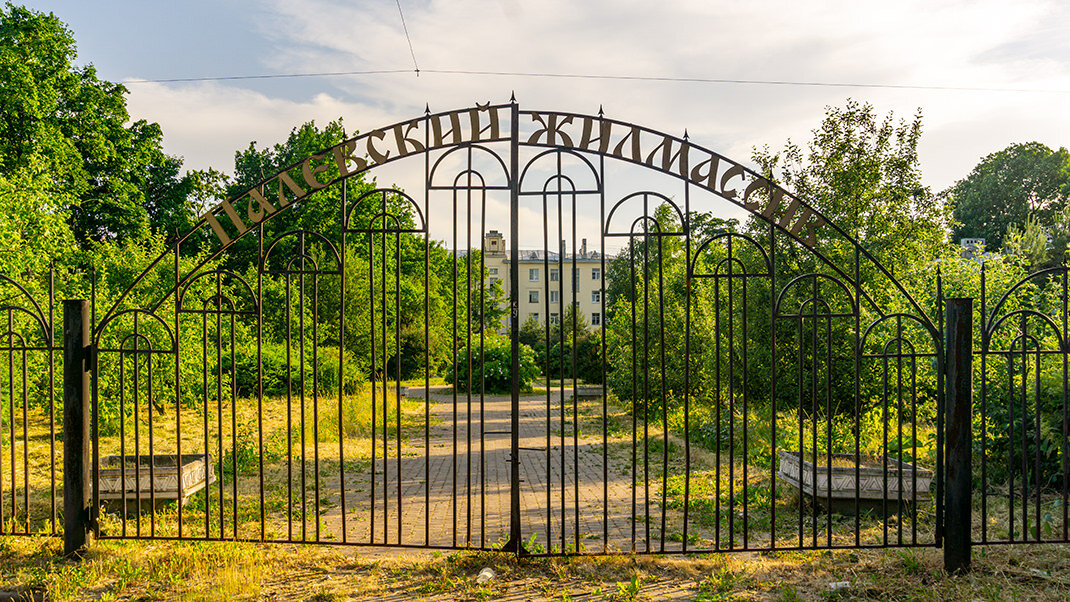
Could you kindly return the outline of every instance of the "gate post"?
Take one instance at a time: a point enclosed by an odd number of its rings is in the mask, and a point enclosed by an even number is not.
[[[64,513],[64,553],[68,556],[77,556],[85,549],[90,523],[90,456],[89,452],[90,416],[90,372],[91,358],[89,304],[87,300],[65,300],[63,307],[64,315],[63,346],[64,360],[63,411],[64,491],[63,495]]]
[[[519,369],[519,323],[518,318],[519,292],[519,108],[514,96],[511,100],[510,195],[510,235],[512,239],[509,270],[510,282],[511,383],[510,454],[510,534],[507,542],[502,549],[519,555],[525,552],[522,541],[520,489],[519,424],[519,398],[520,392]]]
[[[943,503],[945,520],[944,559],[945,570],[950,574],[969,571],[971,557],[972,497],[972,366],[973,298],[954,298],[946,300],[946,444],[946,484]]]

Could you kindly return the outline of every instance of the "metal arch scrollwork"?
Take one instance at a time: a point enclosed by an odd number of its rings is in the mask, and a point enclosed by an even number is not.
[[[186,394],[200,385],[199,401],[202,406],[201,425],[203,438],[200,442],[207,473],[219,473],[218,499],[214,505],[211,487],[204,495],[203,535],[208,538],[213,532],[213,522],[218,517],[218,538],[227,538],[227,505],[225,481],[230,480],[230,537],[239,538],[239,526],[238,421],[240,396],[251,392],[238,389],[240,385],[247,387],[250,366],[238,354],[238,349],[247,346],[240,338],[240,321],[254,321],[259,325],[261,306],[259,297],[245,278],[229,270],[213,269],[194,275],[181,284],[176,299],[176,323],[179,329],[177,362],[184,359],[181,333],[187,332],[201,343],[186,351],[196,363],[198,354],[201,378],[186,387]],[[181,458],[183,454],[181,410],[182,392],[181,367],[176,373],[176,455]],[[178,497],[183,500],[187,496],[185,478],[177,480]],[[181,503],[178,512],[179,533],[187,528]],[[178,316],[193,316],[192,327],[189,321],[182,321]],[[215,425],[211,420],[209,409],[214,407]],[[232,442],[229,453],[224,446],[227,439]],[[257,368],[255,376],[259,379],[263,376]],[[229,424],[223,424],[229,412]]]
[[[638,236],[689,236],[688,220],[684,213],[673,200],[661,193],[650,191],[643,191],[629,194],[618,201],[613,205],[605,219],[604,231],[606,237],[623,237],[634,238]],[[652,198],[654,203],[670,206],[679,221],[679,230],[673,231],[668,229],[666,224],[662,224],[657,220],[657,216],[650,211]],[[635,212],[639,215],[629,225],[627,230],[613,229],[613,219],[618,211],[624,212],[630,205],[638,205]],[[638,233],[637,228],[642,228],[642,234]],[[650,233],[651,228],[656,232]]]
[[[213,313],[209,306],[214,305],[217,311],[246,315],[256,315],[259,311],[259,301],[252,287],[245,278],[229,270],[217,269],[199,273],[186,281],[180,288],[178,299],[178,312],[194,314]],[[195,284],[202,280],[210,280],[209,285],[215,289],[209,296],[201,299],[201,308],[186,306],[187,296],[196,296]],[[224,282],[233,282],[239,285],[238,289],[245,301],[245,309],[225,290]]]
[[[547,346],[556,344],[560,350],[576,339],[578,327],[578,259],[589,260],[586,248],[577,248],[577,219],[581,206],[592,201],[601,203],[604,193],[601,172],[586,157],[574,151],[562,149],[549,149],[538,153],[524,164],[518,182],[518,197],[522,199],[533,198],[540,204],[542,223],[542,249],[533,253],[530,265],[540,266],[545,277],[537,292],[542,295],[543,323],[543,340]],[[571,459],[572,529],[573,544],[578,550],[581,536],[579,457],[578,431],[573,431],[571,443],[566,434],[566,416],[570,409],[565,394],[561,395],[556,410],[560,419],[556,447],[552,426],[554,422],[551,378],[556,375],[562,383],[566,382],[566,370],[574,371],[576,360],[575,346],[570,345],[572,367],[567,369],[565,357],[560,359],[554,371],[548,354],[544,368],[546,383],[545,406],[545,466],[554,466],[558,472],[558,482],[546,477],[545,534],[547,543],[555,541],[554,528],[558,524],[560,546],[564,550],[569,544],[569,509],[566,496],[569,490]],[[571,325],[563,322],[568,313],[563,310],[570,293]],[[574,393],[570,410],[575,415],[578,410],[578,398]],[[572,274],[572,286],[566,291],[566,269]],[[553,335],[553,318],[557,316],[556,339]],[[566,241],[567,231],[572,244],[569,250]],[[555,486],[559,494],[558,500],[553,499]],[[561,513],[555,518],[555,502]],[[554,458],[554,447],[559,450],[559,458]],[[572,454],[567,453],[570,443]]]
[[[265,273],[278,275],[301,276],[336,275],[340,273],[341,260],[337,247],[322,234],[307,230],[291,230],[280,235],[264,250],[260,263],[260,270]],[[281,247],[296,244],[296,248],[287,253]],[[276,255],[284,256],[279,260],[281,265],[273,264]],[[319,247],[318,258],[316,248]]]
[[[583,155],[571,150],[551,149],[541,152],[527,162],[520,175],[519,195],[536,195],[548,192],[551,181],[555,179],[567,179],[570,184],[570,190],[575,194],[599,194],[603,191],[602,180],[598,168]],[[541,186],[530,184],[542,171],[548,173]],[[570,164],[579,165],[575,168]]]
[[[427,231],[427,225],[423,211],[412,197],[402,191],[391,189],[378,188],[364,193],[346,209],[346,218],[343,228],[348,232],[370,233],[375,232],[393,232],[422,233]],[[353,223],[355,212],[357,215],[372,214],[365,223]],[[413,225],[407,225],[411,219]],[[394,225],[388,228],[388,223]]]
[[[123,346],[109,346],[106,342],[109,328],[122,330],[124,324],[128,319],[134,323],[130,326],[139,340],[143,340],[150,344],[149,350],[142,350],[155,354],[174,353],[175,345],[175,336],[170,326],[156,313],[141,309],[128,309],[120,312],[112,316],[98,326],[94,339],[97,351],[102,353],[127,351]],[[156,337],[156,344],[151,344],[155,341],[140,330],[147,327],[151,328],[148,332]],[[123,337],[125,333],[119,332],[115,336]],[[142,317],[147,318],[149,326],[146,325]],[[158,337],[163,336],[161,345]],[[129,340],[125,337],[119,340]]]
[[[147,536],[157,536],[156,489],[142,482],[143,458],[146,444],[150,457],[155,447],[156,417],[164,415],[166,410],[159,400],[160,377],[168,372],[157,364],[166,359],[177,361],[177,336],[163,318],[152,312],[140,309],[129,309],[114,314],[100,324],[94,337],[96,375],[93,380],[94,416],[98,419],[102,412],[118,413],[119,439],[118,459],[120,483],[125,487],[131,470],[128,464],[133,464],[134,494],[135,504],[144,499],[152,505]],[[130,503],[127,495],[121,495],[120,509],[122,513],[120,533],[98,533],[98,537],[127,537],[130,527],[127,513]],[[101,484],[100,440],[94,440],[94,483]],[[134,535],[143,536],[143,514],[139,512],[134,517]],[[150,484],[156,477],[156,463],[149,461],[147,471]],[[142,435],[143,415],[146,419],[146,435]],[[102,385],[100,372],[109,376]],[[110,357],[119,363],[116,368],[109,361]],[[132,442],[133,456],[126,454]],[[127,441],[132,434],[133,442]]]
[[[1013,283],[1001,296],[990,310],[982,308],[989,313],[982,315],[984,325],[982,343],[986,350],[993,335],[1002,322],[1006,320],[1014,311],[1001,313],[1014,297],[1016,293],[1020,293],[1032,283],[1049,279],[1065,279],[1070,269],[1064,265],[1041,270],[1030,274]],[[1064,328],[1056,324],[1051,317],[1036,310],[1020,310],[1031,316],[1039,318],[1054,330],[1059,338],[1060,348],[1070,352],[1069,333],[1063,332]],[[982,264],[982,274],[986,273],[986,265]],[[987,280],[982,277],[983,286],[987,286]],[[982,291],[983,297],[987,292],[987,288]]]
[[[16,301],[9,298],[0,303],[0,312],[8,313],[8,322],[12,322],[11,312],[16,312],[24,314],[32,320],[39,331],[42,348],[53,344],[53,326],[45,315],[39,303],[33,297],[26,288],[9,277],[0,273],[0,286],[10,286],[17,290],[15,299],[21,299],[30,306],[21,305]]]
[[[699,245],[693,253],[689,269],[692,276],[696,278],[712,277],[717,278],[734,272],[737,276],[748,277],[769,276],[771,269],[768,252],[752,237],[744,234],[729,232],[709,237]],[[711,255],[715,245],[723,247],[724,259],[710,258],[718,260],[712,272],[702,271],[707,269],[709,260],[700,263],[707,255]],[[729,263],[738,267],[738,272],[727,267]],[[746,259],[750,259],[751,265],[746,264]],[[745,249],[738,249],[741,243]],[[738,256],[742,251],[743,257]]]
[[[509,190],[509,169],[499,154],[480,144],[466,144],[450,150],[438,157],[430,168],[427,178],[429,190]],[[478,164],[479,159],[486,160],[489,166],[494,167],[494,173],[485,175]],[[457,160],[458,155],[462,155],[461,159],[464,165],[461,169],[453,170],[449,162]],[[442,173],[452,173],[452,178],[446,183],[441,182]],[[470,180],[461,184],[461,178],[476,178],[475,184]]]
[[[775,306],[776,316],[782,318],[803,318],[807,317],[824,318],[835,318],[852,317],[856,315],[857,309],[856,301],[847,286],[837,278],[821,273],[808,273],[796,277],[787,283],[781,290],[778,295]],[[836,309],[821,292],[822,288],[819,283],[826,283],[833,285],[834,291],[841,292],[846,298],[847,310]],[[807,280],[812,290],[802,292],[794,313],[781,311],[788,296],[796,287],[803,288]],[[813,307],[812,311],[806,311],[807,306]]]
[[[980,426],[981,542],[1037,542],[1070,541],[1070,514],[1064,509],[1070,496],[1070,417],[1070,344],[1068,278],[1069,269],[1065,266],[1048,268],[1023,276],[1005,289],[991,308],[986,306],[991,289],[999,290],[988,277],[987,265],[982,264],[980,310],[983,318],[981,326],[979,401]],[[1062,512],[1052,511],[1049,505],[1063,505]],[[1006,507],[1006,513],[996,514],[992,509]]]

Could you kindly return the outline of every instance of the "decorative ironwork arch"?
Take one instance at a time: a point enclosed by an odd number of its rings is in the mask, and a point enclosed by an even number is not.
[[[689,459],[689,402],[699,394],[716,407],[716,436],[742,437],[745,456],[749,403],[762,396],[771,402],[775,432],[778,368],[795,363],[799,371],[778,381],[798,387],[799,439],[820,453],[815,423],[803,430],[804,408],[813,421],[839,407],[861,408],[859,356],[876,324],[908,319],[941,344],[928,314],[864,246],[811,205],[741,164],[683,138],[598,115],[523,110],[514,102],[425,115],[357,135],[294,163],[206,211],[195,227],[163,254],[103,314],[98,331],[131,311],[163,316],[170,298],[176,317],[170,352],[175,354],[175,389],[180,381],[180,320],[185,294],[206,276],[239,280],[232,290],[255,297],[242,331],[257,330],[258,402],[263,402],[265,304],[269,331],[285,351],[288,540],[294,539],[293,505],[300,496],[302,541],[306,536],[305,437],[301,435],[299,494],[290,491],[296,477],[291,417],[304,434],[306,400],[312,407],[313,508],[319,516],[319,377],[328,364],[335,365],[338,427],[341,434],[347,363],[346,332],[370,350],[354,363],[371,382],[371,456],[367,545],[413,545],[401,523],[402,508],[423,493],[425,545],[431,545],[431,453],[425,452],[422,490],[401,476],[412,469],[402,450],[402,343],[416,356],[423,335],[423,371],[430,375],[432,340],[443,364],[452,350],[454,430],[451,451],[453,530],[446,547],[487,547],[485,436],[510,433],[511,502],[506,550],[522,550],[519,497],[519,340],[521,268],[526,268],[528,313],[543,307],[548,350],[552,323],[556,324],[559,381],[567,381],[564,354],[572,354],[573,407],[562,384],[558,406],[551,404],[550,355],[546,354],[546,462],[560,453],[555,475],[546,477],[545,544],[581,550],[579,426],[566,442],[565,415],[579,416],[577,371],[577,316],[582,305],[598,326],[609,311],[630,313],[632,331],[613,335],[622,361],[643,372],[641,393],[632,374],[631,407],[641,408],[646,552],[666,551],[669,444],[668,398],[683,396],[685,455]],[[488,290],[508,291],[513,384],[509,431],[485,430],[482,356],[491,333],[487,322]],[[337,223],[331,233],[289,228],[266,244],[264,223],[282,219],[311,195],[340,183],[342,191]],[[364,184],[356,200],[348,198],[347,180],[404,158],[424,163],[420,186],[406,191]],[[606,277],[606,242],[612,237],[628,246],[631,290],[608,303],[605,283],[587,298],[578,295],[580,277],[597,280]],[[258,236],[256,285],[212,264],[250,232]],[[709,202],[736,208],[752,219],[745,232],[711,233],[695,214]],[[650,438],[662,437],[661,543],[651,540]],[[170,256],[175,262],[175,284],[158,297],[130,294]],[[734,546],[735,513],[742,502],[743,547],[749,549],[746,466],[740,497],[730,488],[728,502],[729,548]],[[608,176],[620,169],[651,175],[659,184],[618,191]],[[454,310],[431,338],[432,281]],[[511,249],[507,253],[502,235],[486,230],[508,194]],[[178,257],[183,244],[194,237],[213,241],[210,250],[184,267]],[[880,353],[912,358],[923,355],[914,341],[900,337],[886,343]],[[285,278],[286,314],[277,313],[264,301],[265,279],[270,292]],[[217,290],[203,308],[236,315],[239,301]],[[341,516],[346,517],[345,438],[337,435]],[[468,399],[467,442],[458,440],[458,388]],[[453,243],[444,256],[431,242],[450,218]],[[350,291],[360,311],[346,323],[346,279],[368,280]],[[430,450],[431,392],[424,383],[424,449]],[[403,247],[409,267],[423,261],[423,292],[409,273],[402,283]],[[520,256],[521,232],[532,241],[541,228],[543,249]],[[560,444],[552,445],[549,427],[552,412],[561,412]],[[716,375],[711,391],[693,388],[692,374]],[[467,487],[466,525],[458,523],[458,490]],[[606,329],[601,329],[602,383],[608,382]],[[468,456],[466,483],[458,484],[458,448]],[[883,278],[901,299],[866,289]],[[632,507],[637,512],[635,456],[639,440],[633,436]],[[479,420],[479,469],[475,475],[473,420]],[[603,551],[610,545],[608,509],[602,507]],[[683,551],[688,551],[688,489],[685,484]],[[521,201],[528,210],[541,204],[541,223],[520,212]],[[330,297],[330,316],[320,315],[320,290]],[[595,230],[577,216],[581,210],[598,215]],[[264,484],[260,482],[260,536],[264,537]],[[769,373],[750,365],[768,351]],[[572,310],[572,340],[562,319],[567,305]],[[144,309],[127,307],[132,299],[153,298]],[[473,419],[473,389],[479,387],[478,419]],[[600,245],[590,254],[585,239],[593,234]],[[569,518],[565,491],[571,487],[574,504]],[[608,452],[602,449],[604,480],[608,481]],[[779,547],[775,526],[769,532],[770,548]],[[660,433],[648,431],[660,409]],[[321,363],[318,348],[338,354]],[[631,523],[631,548],[636,550],[637,524]],[[860,322],[863,314],[878,321],[865,329]],[[572,278],[571,299],[565,298],[567,274]],[[231,440],[239,438],[232,409]],[[696,328],[706,338],[692,348]],[[768,373],[768,389],[753,384]],[[311,306],[303,306],[309,277]],[[821,335],[831,343],[822,349],[815,341]],[[471,514],[478,505],[478,535]],[[343,517],[341,543],[349,537]],[[801,510],[798,547],[803,547]],[[641,432],[633,413],[633,434]]]
[[[395,161],[444,149],[447,153],[436,159],[432,173],[449,154],[469,148],[493,156],[508,178],[510,170],[500,155],[486,147],[495,143],[512,143],[515,148],[529,147],[564,152],[580,157],[593,169],[594,165],[585,155],[637,165],[683,181],[688,190],[704,191],[730,203],[761,220],[804,247],[845,282],[853,282],[853,276],[822,251],[819,235],[837,236],[855,247],[859,258],[868,262],[903,296],[913,312],[932,325],[928,313],[893,276],[891,272],[848,232],[825,217],[816,207],[739,163],[682,137],[598,115],[553,111],[523,110],[514,102],[433,113],[367,131],[289,165],[207,211],[190,231],[175,240],[176,247],[207,231],[219,244],[176,283],[181,284],[263,222],[277,218],[312,193]],[[102,317],[106,319],[122,307],[131,291],[159,264],[175,252],[173,248],[160,255]],[[333,165],[339,174],[328,181],[320,177]],[[175,291],[172,287],[152,307],[157,310]],[[864,289],[860,295],[880,311]]]

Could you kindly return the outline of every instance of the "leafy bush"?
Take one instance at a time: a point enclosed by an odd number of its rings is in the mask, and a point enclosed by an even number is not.
[[[559,342],[553,344],[549,352],[548,369],[550,378],[557,378],[563,374],[566,379],[576,378],[589,384],[601,384],[602,378],[602,350],[601,338],[597,333],[587,332],[577,333],[575,374],[573,371],[573,346],[570,333],[566,333],[566,337],[563,345]]]
[[[322,395],[337,395],[339,379],[339,348],[320,345],[313,356],[311,344],[305,346],[304,366],[303,370],[298,346],[292,344],[288,360],[286,344],[265,341],[262,346],[263,372],[263,395],[284,395],[289,390],[298,394],[304,383],[306,394],[311,394],[314,384]],[[258,361],[255,342],[238,350],[235,374],[239,396],[251,397],[257,395]],[[345,367],[343,392],[348,395],[357,393],[364,387],[366,380],[363,368],[356,366],[350,352],[344,352],[343,360]],[[224,372],[229,373],[229,355],[224,360]]]
[[[500,336],[487,336],[481,352],[477,341],[473,341],[471,352],[471,364],[473,372],[470,377],[468,370],[468,348],[458,348],[456,363],[448,368],[445,377],[446,382],[453,384],[458,391],[467,391],[470,380],[473,392],[483,390],[489,393],[507,393],[511,391],[511,340]],[[532,383],[538,374],[534,351],[528,345],[520,344],[519,373],[521,391],[528,392],[532,391]]]

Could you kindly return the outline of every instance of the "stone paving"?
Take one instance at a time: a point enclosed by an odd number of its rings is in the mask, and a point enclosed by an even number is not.
[[[424,450],[422,432],[403,441],[399,466],[396,444],[390,443],[387,460],[376,460],[374,506],[372,502],[370,469],[346,476],[347,514],[345,528],[347,541],[372,545],[495,548],[505,542],[509,535],[510,403],[509,396],[486,396],[481,404],[478,395],[458,395],[455,411],[453,395],[443,388],[431,388],[431,411],[436,420],[429,434],[430,449]],[[646,525],[632,519],[633,488],[630,453],[610,444],[604,462],[602,432],[572,435],[572,402],[567,400],[563,428],[560,390],[553,390],[548,413],[546,394],[522,397],[520,404],[521,520],[524,541],[537,551],[631,551],[634,530],[637,551],[646,551]],[[651,549],[660,549],[660,482],[650,482]],[[323,514],[323,524],[335,540],[342,539],[341,511],[336,506]],[[644,488],[641,479],[634,492],[640,518],[644,515]],[[667,540],[666,551],[681,545]],[[430,488],[425,487],[429,465]]]

